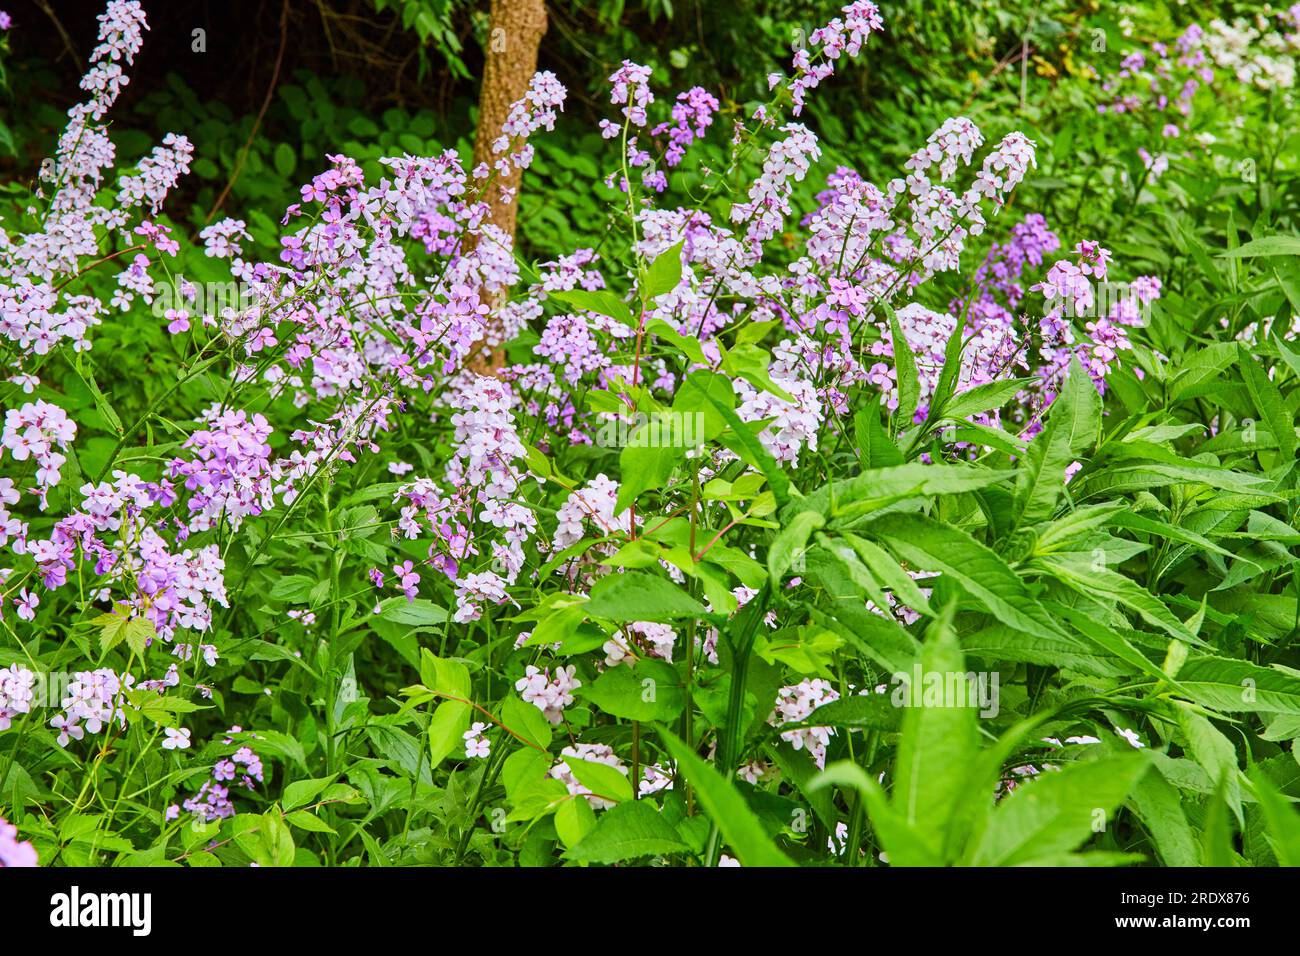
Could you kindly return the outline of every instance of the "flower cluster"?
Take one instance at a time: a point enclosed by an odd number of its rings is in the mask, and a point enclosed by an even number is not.
[[[174,806],[168,808],[166,815],[168,819],[176,819],[181,808],[204,822],[212,822],[234,816],[236,811],[230,792],[231,788],[236,786],[252,792],[264,779],[264,769],[261,759],[249,745],[239,745],[230,756],[217,761],[212,768],[211,775],[194,795],[183,802],[180,807]],[[224,739],[225,746],[235,746],[235,740],[231,735],[242,733],[241,727],[231,727]]]
[[[541,711],[550,723],[558,725],[563,718],[563,710],[574,702],[573,691],[582,686],[582,682],[575,676],[576,667],[572,665],[556,667],[553,675],[550,669],[540,669],[534,665],[527,665],[525,676],[516,681],[515,687],[525,702],[531,703]]]
[[[815,677],[780,689],[769,723],[778,727],[788,723],[800,723],[809,719],[816,709],[839,698],[839,694],[828,681]],[[788,741],[795,750],[807,750],[819,768],[824,767],[827,747],[835,730],[830,727],[808,727],[781,732],[781,739]]]
[[[38,866],[38,855],[31,843],[18,840],[18,829],[0,816],[0,868],[34,867]]]
[[[805,104],[807,93],[834,74],[836,61],[843,55],[856,56],[872,32],[883,31],[884,23],[877,5],[869,0],[856,0],[842,9],[843,17],[836,17],[809,35],[809,48],[797,50],[793,62],[797,74],[791,85],[794,115],[799,116]]]
[[[188,503],[191,516],[187,526],[194,532],[206,530],[223,520],[236,531],[247,517],[259,515],[274,504],[273,493],[278,476],[268,442],[273,430],[264,415],[256,414],[250,418],[243,410],[224,409],[214,405],[204,413],[201,420],[204,426],[192,433],[182,446],[194,456],[191,460],[175,459],[169,465],[169,477],[184,482],[184,487],[193,493]]]
[[[39,400],[6,412],[0,442],[15,461],[24,462],[30,459],[36,466],[34,477],[37,492],[44,507],[46,491],[58,484],[66,457],[62,453],[75,439],[77,427],[62,408]]]
[[[36,675],[31,671],[12,663],[7,669],[0,670],[0,731],[7,730],[11,725],[12,719],[31,712],[35,696]]]
[[[593,793],[587,786],[581,783],[573,773],[566,758],[605,765],[614,768],[626,776],[629,772],[610,746],[603,744],[580,743],[562,748],[560,758],[548,773],[551,777],[562,782],[571,795],[584,797],[593,809],[607,809],[615,805],[615,801]]]

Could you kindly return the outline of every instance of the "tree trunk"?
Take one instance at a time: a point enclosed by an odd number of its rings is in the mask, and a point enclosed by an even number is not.
[[[536,69],[540,42],[548,26],[544,0],[491,0],[490,27],[479,105],[479,114],[473,153],[473,164],[491,163],[495,157],[491,145],[500,135],[512,104],[526,94]],[[518,192],[523,172],[512,166],[507,174],[497,174],[483,199],[490,209],[487,220],[501,229],[513,242],[516,228]],[[504,348],[471,357],[469,366],[480,374],[493,374],[504,365]],[[501,195],[502,188],[510,191],[511,199],[503,202]],[[489,303],[495,313],[500,300]]]

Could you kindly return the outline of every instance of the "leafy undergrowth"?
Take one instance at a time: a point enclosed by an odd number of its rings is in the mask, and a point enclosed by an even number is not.
[[[1300,240],[1294,234],[1295,152],[1285,149],[1300,28],[1291,14],[1184,30],[1098,58],[1099,77],[1062,84],[1065,122],[988,141],[969,118],[950,118],[881,186],[848,167],[826,170],[802,112],[889,28],[865,0],[813,33],[765,105],[729,130],[703,87],[658,102],[648,69],[626,61],[612,76],[597,188],[611,203],[608,220],[567,256],[526,262],[485,216],[505,164],[528,166],[567,95],[553,75],[539,73],[501,136],[494,165],[471,171],[456,152],[358,161],[336,153],[291,206],[186,232],[194,216],[163,205],[195,155],[184,135],[170,135],[144,157],[116,157],[104,125],[144,35],[139,4],[112,0],[78,107],[32,192],[5,192],[0,321],[5,360],[0,591],[0,865],[1114,865],[1299,864],[1300,663],[1295,545]],[[484,349],[504,358],[496,375],[477,375]],[[812,204],[797,204],[804,182],[825,183]],[[700,139],[726,162],[700,162]]]

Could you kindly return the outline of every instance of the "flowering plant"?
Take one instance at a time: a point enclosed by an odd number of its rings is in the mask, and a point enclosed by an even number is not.
[[[187,236],[163,212],[194,153],[175,133],[118,176],[107,120],[148,28],[137,0],[110,0],[77,105],[28,205],[0,233],[0,340],[7,366],[0,486],[0,785],[0,863],[452,863],[1031,864],[1290,862],[1297,824],[1276,769],[1299,731],[1300,683],[1293,668],[1297,357],[1275,318],[1299,306],[1288,278],[1254,263],[1297,253],[1285,209],[1217,257],[1187,228],[1164,258],[1133,249],[1121,231],[1033,208],[1039,134],[1013,129],[994,141],[966,116],[948,117],[880,184],[848,166],[823,170],[818,136],[804,121],[818,94],[888,27],[876,3],[855,0],[809,36],[762,102],[727,127],[718,97],[698,86],[663,100],[651,68],[626,60],[608,77],[606,185],[618,195],[606,240],[530,262],[488,215],[560,120],[568,93],[553,73],[538,72],[477,167],[455,152],[384,157],[378,179],[347,154],[331,154],[268,235],[231,216]],[[1211,68],[1195,27],[1158,52],[1150,104],[1120,88],[1147,76],[1139,53],[1097,88],[1091,121],[1171,106],[1162,84],[1190,70],[1173,109],[1186,119]],[[727,164],[700,170],[692,204],[674,202],[670,179],[693,167],[699,142],[730,135]],[[1200,824],[1222,810],[1263,822],[1269,844],[1240,851]],[[1239,720],[1268,755],[1245,774],[1223,725]],[[1132,205],[1179,182],[1146,160]],[[145,376],[99,342],[144,346]],[[826,186],[802,209],[795,188],[813,178]],[[1286,71],[1239,68],[1234,84]]]

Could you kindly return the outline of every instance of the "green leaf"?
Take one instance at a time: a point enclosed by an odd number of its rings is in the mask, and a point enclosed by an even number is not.
[[[567,848],[572,848],[597,826],[596,816],[588,801],[582,797],[577,797],[565,801],[556,809],[554,821],[557,834]]]
[[[732,408],[722,403],[710,393],[708,398],[726,422],[736,447],[732,449],[738,453],[747,463],[759,469],[767,479],[778,508],[784,507],[790,498],[790,481],[785,472],[751,429],[743,422]]]
[[[861,560],[882,585],[892,591],[896,599],[909,608],[926,616],[933,616],[928,600],[915,581],[892,556],[869,540],[845,531],[842,536],[852,547]]]
[[[890,438],[881,421],[878,406],[870,405],[858,410],[854,416],[855,437],[863,466],[870,469],[901,465],[905,462],[902,453]]]
[[[641,424],[629,436],[628,443],[620,452],[619,465],[622,478],[616,497],[615,514],[620,514],[628,509],[644,491],[662,488],[667,483],[677,465],[685,458],[688,448],[683,445],[668,444],[646,438],[646,434],[656,434],[660,426],[654,421]]]
[[[630,506],[643,491],[665,487],[675,468],[691,449],[716,436],[726,427],[726,422],[713,406],[713,398],[731,407],[735,400],[731,383],[722,375],[698,370],[685,380],[675,396],[671,413],[657,413],[637,426],[627,438],[627,443],[620,453],[620,473],[621,479],[614,512],[619,515]]]
[[[336,831],[314,814],[304,809],[285,813],[285,821],[305,831],[338,835]]]
[[[1193,710],[1190,705],[1180,702],[1177,706],[1180,727],[1188,754],[1205,770],[1210,779],[1221,781],[1223,797],[1240,823],[1244,823],[1236,749],[1233,744],[1210,720]]]
[[[793,866],[792,862],[768,837],[756,815],[736,788],[716,770],[673,734],[660,726],[659,732],[680,773],[694,788],[700,804],[718,827],[725,841],[735,853],[738,860],[746,867]]]
[[[1168,608],[1162,601],[1129,577],[1097,565],[1091,557],[1062,553],[1035,558],[1031,565],[1044,571],[1088,598],[1113,600],[1137,613],[1142,619],[1190,645],[1204,647],[1206,643],[1190,631]]]
[[[642,289],[644,300],[648,302],[659,296],[675,289],[680,282],[683,270],[681,258],[684,240],[663,251],[648,267]]]
[[[712,365],[711,360],[705,355],[700,341],[696,338],[684,335],[674,329],[665,320],[658,318],[652,318],[646,324],[646,330],[674,346],[680,351],[693,363],[701,365]]]
[[[609,317],[625,325],[636,328],[636,321],[628,305],[610,290],[589,291],[585,290],[548,292],[548,296],[575,307]]]
[[[1251,769],[1250,777],[1257,803],[1266,823],[1265,834],[1279,864],[1284,867],[1300,867],[1300,818],[1294,806],[1274,785],[1263,770],[1257,765]]]
[[[1289,412],[1282,394],[1256,359],[1243,344],[1240,348],[1239,366],[1253,403],[1278,445],[1284,463],[1294,461],[1297,448],[1294,414]]]
[[[770,582],[773,590],[777,590],[791,566],[801,562],[811,533],[825,525],[825,518],[817,511],[801,511],[779,532],[768,550],[768,566]]]
[[[774,382],[769,371],[771,357],[768,351],[750,343],[743,343],[725,352],[723,356],[722,367],[725,371],[749,382],[757,388],[768,392],[789,403],[797,403],[797,399]]]
[[[425,648],[422,657],[421,677],[427,687],[439,695],[456,699],[444,700],[435,710],[429,722],[428,735],[432,767],[436,767],[448,756],[459,748],[463,754],[464,742],[463,734],[469,729],[473,708],[468,702],[472,695],[471,679],[467,668],[461,662],[437,658]]]
[[[1233,846],[1233,830],[1227,794],[1228,785],[1226,779],[1220,779],[1213,796],[1208,801],[1202,838],[1202,865],[1209,867],[1236,867],[1241,861]]]
[[[1219,254],[1219,258],[1250,258],[1300,255],[1300,237],[1285,235],[1277,235],[1258,238],[1248,242],[1235,249],[1231,249]]]
[[[90,622],[100,628],[100,640],[102,652],[106,653],[119,643],[125,642],[138,657],[144,655],[146,642],[155,635],[155,627],[150,619],[139,617],[129,617],[132,608],[123,604],[116,604],[113,612],[101,614]]]
[[[944,864],[939,852],[911,827],[900,812],[891,805],[881,786],[858,765],[847,761],[840,761],[829,765],[809,786],[815,792],[828,786],[837,786],[843,789],[854,789],[865,803],[867,813],[883,848],[888,853],[891,865],[900,867],[921,866],[937,867]]]
[[[920,515],[910,514],[890,514],[879,519],[868,527],[872,535],[882,540],[897,554],[917,568],[939,571],[956,581],[972,597],[984,605],[993,616],[1007,625],[1030,634],[1059,636],[1060,630],[1029,592],[1020,577],[995,553],[961,530]]]
[[[387,621],[415,626],[429,626],[447,622],[447,613],[445,609],[423,598],[417,598],[411,602],[405,596],[397,595],[380,602],[379,618]]]
[[[602,711],[614,717],[645,722],[673,720],[682,712],[685,698],[681,679],[674,668],[666,662],[645,658],[636,663],[635,667],[619,666],[609,668],[591,683],[579,688],[577,695],[592,702]]]
[[[1179,791],[1159,773],[1146,773],[1130,793],[1129,802],[1150,836],[1162,864],[1168,867],[1189,867],[1199,865],[1199,850],[1193,830],[1186,817]]]
[[[616,622],[669,622],[680,619],[708,617],[708,612],[701,604],[676,585],[662,577],[639,571],[628,571],[608,575],[602,578],[592,587],[590,600],[582,608],[588,616]]]
[[[892,802],[902,819],[930,845],[949,858],[948,822],[967,785],[967,779],[978,751],[977,708],[968,705],[977,695],[967,681],[964,657],[952,625],[953,608],[950,604],[928,628],[917,673],[894,675],[895,695],[904,695],[905,707],[895,765],[896,782]],[[935,680],[942,691],[956,690],[956,699],[949,699],[945,692],[935,696],[929,693]]]
[[[119,416],[98,384],[92,371],[87,368],[82,353],[78,352],[72,364],[72,368],[91,393],[97,409],[109,428],[119,436],[124,434],[124,428]]]
[[[306,805],[311,802],[319,795],[334,781],[336,775],[325,777],[296,781],[285,786],[280,802],[283,809],[289,811]]]
[[[884,308],[888,314],[898,391],[898,406],[894,416],[899,428],[906,428],[912,424],[918,405],[920,393],[919,379],[914,355],[893,309],[886,304]]]
[[[864,470],[851,478],[824,485],[808,494],[797,506],[801,509],[814,509],[830,516],[832,503],[834,508],[833,516],[838,519],[848,519],[877,508],[881,502],[899,500],[903,498],[956,494],[975,491],[1002,482],[1013,474],[1009,471],[997,471],[971,464],[926,464],[915,462],[897,466]]]
[[[577,781],[589,790],[594,796],[614,802],[621,802],[634,799],[632,785],[626,774],[617,768],[606,764],[588,761],[572,756],[563,758]]]
[[[649,801],[629,801],[620,804],[603,813],[593,829],[566,853],[566,858],[579,862],[597,864],[611,864],[651,856],[665,856],[684,852],[689,848],[674,828]]]
[[[1112,811],[1123,802],[1149,768],[1151,763],[1144,753],[1135,752],[1076,763],[1054,772],[1040,774],[1032,780],[1020,784],[992,813],[971,860],[974,866],[1035,865],[1038,861],[1074,850],[1097,832],[1098,827],[1108,828],[1113,824]]]
[[[273,163],[277,173],[282,177],[287,177],[291,176],[296,166],[296,157],[293,149],[288,143],[282,142],[276,145],[273,155]]]
[[[1300,715],[1300,674],[1288,668],[1260,666],[1244,660],[1199,654],[1186,661],[1178,673],[1178,684],[1196,703],[1219,712],[1252,712]]]
[[[806,571],[810,586],[822,589],[831,603],[828,613],[816,608],[810,609],[814,620],[829,627],[889,673],[910,669],[919,651],[918,641],[894,620],[867,609],[861,588],[850,578],[841,561],[820,547],[809,553]]]
[[[1011,531],[1034,524],[1051,517],[1064,487],[1065,470],[1080,452],[1095,441],[1100,427],[1101,399],[1091,380],[1076,358],[1072,358],[1067,377],[1059,394],[1051,406],[1043,432],[1030,442],[1016,478],[1016,515]]]
[[[936,414],[932,416],[934,420],[948,419],[962,421],[972,415],[1001,407],[1034,380],[1029,378],[1015,378],[981,384],[952,396]]]
[[[435,710],[429,724],[428,735],[430,750],[430,765],[435,768],[447,757],[459,748],[463,756],[464,740],[463,734],[469,729],[471,723],[472,707],[468,704],[457,701],[444,701]]]
[[[508,693],[501,704],[500,722],[512,731],[542,750],[549,748],[553,735],[553,728],[541,710],[512,693]]]

